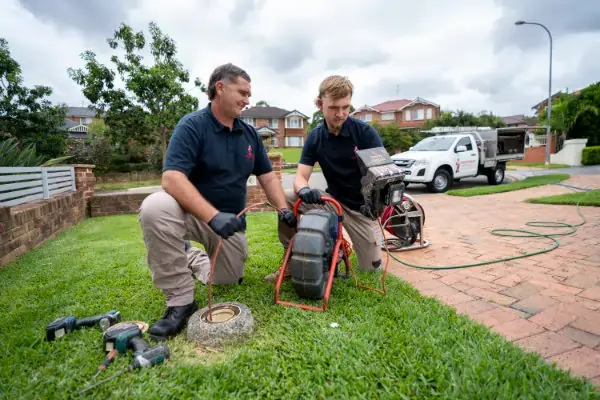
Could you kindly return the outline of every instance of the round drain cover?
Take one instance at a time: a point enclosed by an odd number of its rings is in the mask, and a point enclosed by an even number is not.
[[[215,347],[245,339],[254,331],[254,321],[250,309],[241,303],[231,302],[212,305],[212,319],[207,306],[197,311],[189,318],[187,329],[187,339],[201,345]]]

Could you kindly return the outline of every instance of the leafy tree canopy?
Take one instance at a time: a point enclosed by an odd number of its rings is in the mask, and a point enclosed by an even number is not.
[[[53,92],[50,86],[36,85],[31,88],[26,87],[23,83],[22,71],[19,63],[12,57],[8,43],[4,38],[0,38],[0,132],[7,133],[16,140],[16,149],[22,151],[26,148],[36,147],[37,155],[42,158],[55,157],[63,154],[66,148],[65,140],[68,134],[61,130],[67,111],[66,105],[53,105],[48,98]]]
[[[126,144],[131,138],[139,142],[152,143],[161,142],[163,163],[169,135],[182,117],[198,108],[198,99],[189,93],[192,89],[197,88],[206,93],[206,86],[196,77],[193,88],[185,89],[186,84],[190,82],[190,75],[177,58],[177,50],[175,42],[168,35],[164,34],[154,21],[149,24],[150,40],[149,44],[143,32],[134,32],[130,26],[122,24],[107,41],[109,46],[115,53],[111,58],[113,70],[98,61],[94,52],[87,50],[81,56],[86,64],[84,69],[69,68],[68,73],[73,80],[82,87],[83,94],[99,112],[106,113],[106,121],[113,139]],[[149,50],[154,60],[150,65],[145,65],[142,53]],[[121,80],[123,89],[115,81],[117,74]],[[125,52],[123,57],[117,56],[117,51]]]

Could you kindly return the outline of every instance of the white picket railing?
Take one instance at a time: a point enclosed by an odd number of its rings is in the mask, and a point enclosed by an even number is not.
[[[56,194],[71,191],[76,191],[75,176],[74,166],[64,166],[62,167],[0,167],[0,207],[5,206],[13,206],[25,203],[30,201],[49,198]]]

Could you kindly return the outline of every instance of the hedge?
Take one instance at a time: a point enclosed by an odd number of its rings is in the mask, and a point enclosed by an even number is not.
[[[585,165],[596,165],[600,164],[600,146],[591,146],[583,149],[582,156],[582,164]]]

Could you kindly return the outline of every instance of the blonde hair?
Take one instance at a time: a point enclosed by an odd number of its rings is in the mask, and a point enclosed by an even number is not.
[[[333,75],[324,79],[321,83],[319,87],[319,92],[317,100],[321,99],[326,96],[330,96],[332,100],[338,100],[344,98],[348,96],[352,96],[353,92],[353,86],[349,79],[345,77],[338,75]]]

